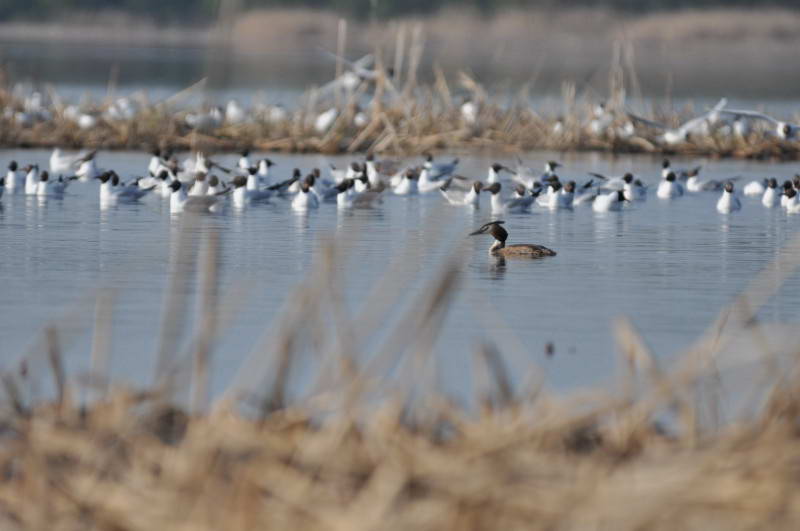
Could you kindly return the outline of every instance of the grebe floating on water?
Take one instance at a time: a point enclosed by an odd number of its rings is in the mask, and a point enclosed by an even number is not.
[[[508,237],[508,232],[501,225],[506,222],[497,220],[487,223],[476,231],[471,233],[470,236],[484,234],[489,234],[494,237],[495,241],[488,252],[493,256],[529,258],[539,258],[551,256],[555,256],[556,252],[544,246],[532,244],[516,244],[506,246],[505,243]]]

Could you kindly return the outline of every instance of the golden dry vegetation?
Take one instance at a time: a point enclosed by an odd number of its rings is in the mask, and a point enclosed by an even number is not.
[[[217,280],[220,237],[208,226],[199,253],[198,289],[204,305],[186,357],[173,353],[175,328],[186,308],[182,287],[197,249],[185,230],[175,253],[158,358],[160,369],[151,389],[142,391],[107,383],[109,296],[98,296],[91,373],[74,382],[65,375],[59,324],[51,324],[17,370],[4,373],[3,439],[0,448],[0,515],[4,529],[320,529],[698,529],[797,529],[800,524],[799,351],[795,350],[786,370],[776,370],[768,354],[754,353],[753,373],[762,378],[751,416],[703,422],[703,412],[719,407],[717,390],[726,341],[741,331],[755,338],[766,332],[753,316],[800,263],[800,245],[796,240],[781,252],[782,258],[758,276],[695,344],[667,367],[659,364],[628,319],[618,319],[615,329],[623,372],[619,384],[566,396],[550,394],[542,384],[513,384],[496,345],[477,344],[474,354],[476,408],[458,405],[422,382],[429,370],[435,337],[459,284],[458,254],[445,261],[371,357],[359,355],[375,328],[405,291],[393,278],[400,260],[414,260],[406,254],[389,266],[375,293],[352,315],[343,308],[333,265],[341,253],[337,243],[324,242],[308,281],[291,297],[278,323],[266,323],[268,332],[229,389],[209,405],[208,368],[215,338],[229,320]],[[324,332],[315,340],[317,381],[310,393],[298,395],[288,388],[288,378],[308,328]],[[53,399],[35,399],[28,391],[36,358],[53,377]],[[405,376],[387,378],[387,368],[397,363]],[[185,216],[187,226],[201,221]]]

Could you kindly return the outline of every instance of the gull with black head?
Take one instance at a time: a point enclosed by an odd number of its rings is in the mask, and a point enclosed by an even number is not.
[[[722,195],[718,201],[716,208],[721,213],[728,213],[740,210],[741,208],[741,203],[734,193],[734,187],[733,182],[727,181],[724,186]]]
[[[475,180],[466,192],[459,190],[452,190],[453,177],[446,180],[440,187],[441,195],[452,205],[479,207],[480,193],[483,188],[483,182]]]
[[[4,185],[9,194],[19,193],[21,191],[23,182],[23,173],[18,170],[18,165],[16,161],[12,160],[8,166],[8,171],[5,178]]]
[[[528,211],[538,196],[533,194],[506,200],[502,197],[501,192],[502,186],[499,182],[483,187],[482,191],[491,193],[491,210],[493,214],[500,214],[508,212],[513,212],[520,213]]]

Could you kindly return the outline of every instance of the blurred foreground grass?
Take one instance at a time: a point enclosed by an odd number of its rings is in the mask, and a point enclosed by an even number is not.
[[[782,264],[765,269],[691,348],[668,367],[661,368],[629,321],[619,318],[615,330],[623,373],[617,387],[588,390],[572,396],[550,395],[543,385],[515,386],[496,345],[475,344],[476,408],[458,405],[427,384],[434,341],[458,287],[461,263],[458,250],[442,264],[398,321],[366,355],[366,348],[406,289],[396,273],[408,252],[392,263],[360,308],[351,313],[344,304],[333,265],[340,255],[339,242],[324,242],[308,279],[294,293],[277,323],[272,323],[228,390],[211,402],[208,373],[215,340],[233,317],[223,299],[236,294],[217,285],[221,236],[199,219],[186,214],[165,299],[156,374],[151,389],[139,390],[113,385],[108,374],[111,299],[102,291],[96,301],[91,373],[71,381],[61,356],[65,336],[57,323],[46,326],[40,341],[13,371],[4,373],[0,452],[0,520],[3,529],[416,529],[797,529],[800,525],[800,410],[799,349],[786,369],[776,369],[768,353],[755,353],[754,373],[763,378],[750,415],[711,422],[705,413],[719,406],[717,361],[731,335],[742,331],[755,337],[764,332],[754,315],[800,263],[800,241],[784,249]],[[315,342],[314,385],[303,395],[289,390],[289,376],[305,341]],[[178,339],[189,311],[185,287],[196,271],[200,309],[187,347],[180,348]],[[52,399],[33,392],[34,370],[52,374]],[[200,245],[189,234],[203,234]]]

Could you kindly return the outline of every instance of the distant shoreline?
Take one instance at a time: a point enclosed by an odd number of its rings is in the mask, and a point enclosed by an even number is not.
[[[757,41],[790,46],[800,42],[800,11],[777,8],[756,10],[738,9],[693,9],[637,15],[603,9],[571,9],[539,10],[509,9],[501,11],[489,18],[470,11],[446,9],[432,15],[403,17],[382,21],[348,21],[349,39],[355,46],[370,48],[386,42],[386,33],[401,25],[411,26],[421,24],[433,43],[449,43],[473,39],[475,28],[481,28],[482,41],[500,39],[510,42],[536,42],[555,36],[589,40],[621,38],[651,45],[666,42],[700,45]],[[250,52],[277,44],[294,47],[297,40],[315,44],[322,42],[330,44],[335,38],[340,17],[331,12],[302,9],[277,9],[247,11],[224,24],[180,27],[174,25],[160,26],[139,17],[122,13],[87,14],[58,22],[0,21],[0,42],[50,42],[197,46],[226,45]]]
[[[688,10],[639,16],[621,15],[602,9],[574,9],[549,11],[533,10],[504,11],[486,20],[468,12],[443,11],[428,17],[399,18],[386,22],[346,22],[345,56],[352,58],[377,50],[387,62],[394,61],[398,41],[402,36],[408,44],[417,29],[422,37],[421,75],[430,81],[437,66],[450,73],[465,70],[488,86],[506,83],[514,87],[528,86],[532,92],[558,94],[562,83],[568,81],[599,95],[605,92],[608,70],[619,42],[633,52],[622,59],[628,76],[634,70],[643,94],[692,99],[700,95],[717,97],[734,93],[749,98],[795,99],[800,80],[800,11],[774,9],[752,10]],[[161,27],[124,14],[74,18],[62,24],[0,23],[0,43],[7,51],[15,42],[41,45],[45,55],[48,47],[83,44],[98,48],[173,47],[232,54],[247,63],[241,69],[268,69],[271,77],[287,72],[299,80],[302,68],[334,66],[319,54],[319,49],[336,50],[340,18],[329,12],[305,10],[274,9],[248,12],[212,28]],[[187,84],[207,75],[222,85],[232,70],[213,71],[195,71]],[[35,81],[49,81],[42,66],[23,75]],[[62,64],[81,60],[80,53],[71,58],[62,53]],[[15,57],[18,71],[25,58]]]

